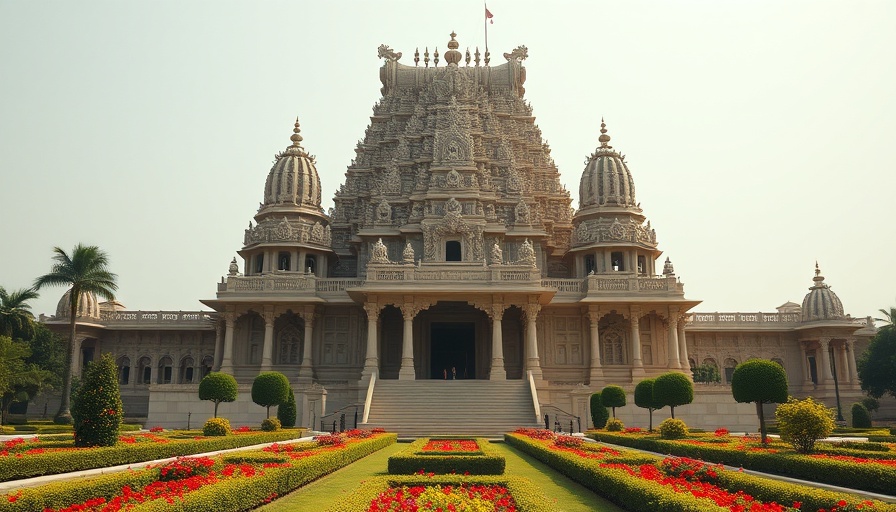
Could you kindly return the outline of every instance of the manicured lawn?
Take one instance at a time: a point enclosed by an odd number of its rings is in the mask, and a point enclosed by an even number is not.
[[[336,502],[340,496],[350,493],[365,479],[376,476],[386,476],[387,461],[390,456],[406,448],[407,444],[396,444],[387,447],[345,468],[339,470],[259,509],[268,512],[304,510],[325,510]],[[506,460],[506,474],[531,479],[548,498],[556,499],[556,512],[620,511],[624,510],[602,499],[586,488],[572,481],[538,461],[517,451],[503,443],[494,443],[494,447]]]

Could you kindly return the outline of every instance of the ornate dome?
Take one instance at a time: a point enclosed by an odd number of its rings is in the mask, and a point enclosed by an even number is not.
[[[816,262],[815,276],[813,279],[814,285],[808,289],[811,291],[804,297],[802,304],[802,322],[825,320],[843,319],[844,315],[843,307],[839,298],[824,281],[824,277],[820,275],[820,271]]]
[[[80,298],[76,318],[85,318],[100,319],[100,307],[96,297],[93,293],[83,292]],[[58,303],[56,311],[56,319],[58,320],[70,318],[70,305],[71,289],[69,289],[62,297]]]
[[[579,190],[580,198],[580,209],[590,206],[613,206],[637,208],[634,182],[623,157],[608,144],[610,137],[607,133],[606,126],[602,119],[601,125],[600,146],[589,158],[581,178]]]
[[[307,207],[321,212],[321,188],[320,179],[314,163],[314,158],[308,154],[300,144],[303,138],[300,134],[298,118],[294,126],[293,134],[290,138],[292,143],[286,150],[276,156],[276,160],[267,177],[262,208],[281,205],[295,205]]]

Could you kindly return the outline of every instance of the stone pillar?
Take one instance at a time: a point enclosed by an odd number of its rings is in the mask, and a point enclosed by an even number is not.
[[[681,369],[680,361],[678,335],[678,331],[677,327],[678,321],[678,308],[669,307],[668,331],[667,335],[668,339],[667,353],[668,351],[668,369]]]
[[[379,327],[378,320],[380,309],[378,303],[367,303],[363,306],[367,314],[368,323],[367,330],[367,340],[365,364],[362,373],[362,378],[368,378],[373,375],[378,375],[378,329]]]
[[[830,338],[820,338],[819,340],[820,362],[821,366],[818,377],[819,377],[819,384],[825,384],[834,380],[831,369],[829,350]]]
[[[301,267],[304,264],[299,261],[299,252],[296,248],[296,250],[291,251],[291,258],[290,271],[297,272],[302,270]]]
[[[590,359],[589,382],[590,386],[603,386],[604,380],[600,353],[599,321],[601,317],[601,313],[599,307],[590,305],[587,314],[590,325]]]
[[[533,377],[537,380],[541,380],[542,374],[538,352],[536,323],[538,314],[541,308],[540,304],[527,304],[523,306],[526,319],[526,344],[527,370],[533,371]]]
[[[299,381],[310,382],[313,378],[313,329],[315,314],[315,310],[314,306],[307,306],[301,316],[304,322],[304,330],[303,351],[298,378]]]
[[[690,368],[689,359],[687,348],[685,328],[686,324],[684,318],[679,318],[678,323],[678,333],[679,355],[680,364],[683,371],[689,375],[692,373]]]
[[[633,380],[637,377],[643,377],[645,374],[643,367],[639,325],[641,312],[639,306],[630,306],[631,339],[632,347],[631,355],[632,365],[632,374]]]
[[[228,309],[224,316],[225,320],[225,329],[223,349],[223,353],[220,371],[232,374],[233,370],[232,354],[233,350],[233,343],[235,324],[235,314],[231,306]]]
[[[855,338],[851,338],[846,340],[848,351],[847,355],[850,381],[855,388],[860,384],[857,373],[857,368],[855,354]]]
[[[272,364],[273,339],[274,331],[274,324],[275,316],[273,306],[265,306],[262,316],[264,321],[264,334],[261,367],[261,371],[267,371],[271,370]]]
[[[218,320],[215,324],[216,335],[215,342],[215,347],[212,367],[213,371],[220,371],[223,354],[224,332],[224,323]]]
[[[804,386],[810,386],[810,387],[814,385],[811,378],[811,367],[809,361],[809,350],[805,342],[801,342],[801,348],[803,372],[803,382]]]
[[[490,310],[490,314],[492,323],[492,356],[490,374],[490,380],[506,380],[506,370],[504,366],[503,347],[502,318],[505,308],[503,304],[493,304]]]
[[[306,251],[304,250],[299,250],[297,264],[298,262],[298,269],[301,273],[305,273],[307,269],[306,265],[305,267]]]
[[[402,351],[401,366],[399,372],[399,380],[416,380],[416,375],[414,363],[413,342],[413,321],[418,309],[411,303],[406,303],[400,307],[404,321],[403,326]]]

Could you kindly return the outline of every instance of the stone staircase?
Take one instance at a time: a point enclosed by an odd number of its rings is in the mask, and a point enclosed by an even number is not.
[[[402,437],[423,437],[431,435],[461,434],[471,436],[498,437],[519,427],[538,427],[528,382],[524,380],[490,381],[485,380],[376,380],[368,422],[358,426],[362,428],[381,427]]]

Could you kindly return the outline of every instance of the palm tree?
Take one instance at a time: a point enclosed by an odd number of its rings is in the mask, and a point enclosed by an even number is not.
[[[883,314],[883,318],[874,318],[875,321],[883,322],[889,326],[893,326],[896,325],[896,307],[890,306],[889,310],[883,309],[878,310]]]
[[[26,302],[38,298],[38,293],[32,288],[24,289],[8,292],[0,285],[0,335],[4,335],[14,339],[31,339],[34,334],[33,315],[30,310],[30,305]]]
[[[71,285],[69,306],[70,336],[63,376],[63,384],[60,408],[54,420],[57,423],[72,423],[70,408],[72,373],[71,369],[76,343],[76,318],[82,293],[92,293],[107,300],[115,300],[114,293],[117,289],[116,274],[107,271],[108,255],[97,247],[77,244],[70,255],[60,248],[54,247],[54,263],[50,272],[36,279],[35,290],[46,286]]]

